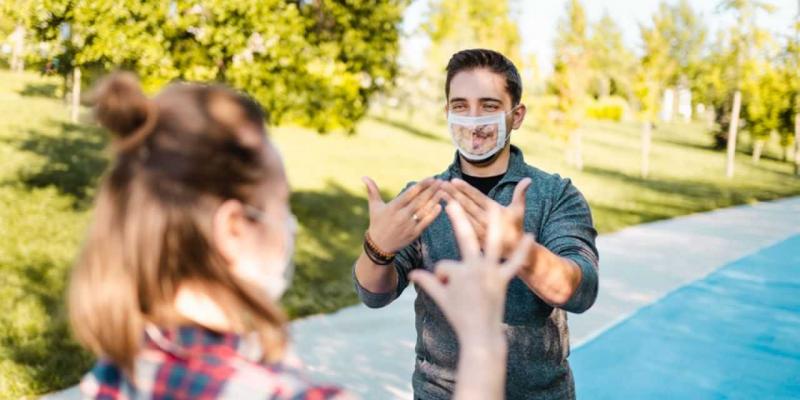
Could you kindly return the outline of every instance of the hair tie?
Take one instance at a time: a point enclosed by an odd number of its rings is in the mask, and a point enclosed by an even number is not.
[[[146,110],[144,122],[131,134],[118,139],[115,145],[118,153],[127,153],[142,145],[153,132],[158,120],[158,108],[152,100],[146,98],[145,103]]]

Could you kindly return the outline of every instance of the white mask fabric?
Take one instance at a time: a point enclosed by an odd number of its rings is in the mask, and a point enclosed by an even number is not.
[[[240,264],[239,273],[246,280],[257,283],[273,301],[278,301],[290,286],[295,272],[295,266],[293,262],[295,247],[295,239],[297,228],[297,222],[295,217],[291,215],[287,224],[285,224],[285,245],[283,254],[278,258],[274,258],[270,260],[249,259],[245,260]],[[261,215],[259,211],[256,215]],[[258,210],[252,208],[249,210]]]

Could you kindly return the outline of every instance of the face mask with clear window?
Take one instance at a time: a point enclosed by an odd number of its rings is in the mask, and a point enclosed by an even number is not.
[[[506,117],[507,113],[503,112],[485,116],[462,116],[449,111],[448,116],[448,127],[454,144],[464,158],[473,161],[485,160],[493,156],[505,146],[507,137],[506,124]]]

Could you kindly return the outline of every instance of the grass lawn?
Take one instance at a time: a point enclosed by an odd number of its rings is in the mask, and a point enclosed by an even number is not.
[[[107,139],[99,129],[87,124],[68,124],[65,104],[52,95],[60,83],[30,74],[17,75],[0,70],[0,296],[0,397],[18,398],[56,390],[76,383],[92,362],[91,357],[80,350],[69,337],[64,318],[63,297],[67,273],[90,216],[91,199],[98,177],[108,161],[103,149]],[[350,278],[351,264],[359,252],[362,235],[368,221],[361,176],[368,175],[377,181],[388,200],[409,181],[439,173],[452,161],[453,151],[441,117],[389,118],[377,113],[360,123],[357,135],[331,134],[321,135],[296,127],[272,128],[272,134],[283,153],[293,191],[292,206],[301,223],[296,260],[298,268],[294,286],[283,301],[292,318],[330,311],[357,302]],[[564,142],[534,130],[531,125],[514,133],[513,142],[523,149],[527,162],[545,170],[570,177],[589,200],[599,231],[609,232],[634,224],[728,206],[800,194],[800,179],[791,176],[792,166],[769,157],[754,165],[747,154],[738,154],[735,179],[724,178],[724,153],[709,150],[710,137],[696,124],[664,124],[654,131],[650,180],[639,179],[639,130],[636,124],[589,122],[583,131],[584,171],[571,170],[563,162]]]

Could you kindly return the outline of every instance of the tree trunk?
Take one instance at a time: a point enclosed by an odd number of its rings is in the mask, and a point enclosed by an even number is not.
[[[752,156],[752,160],[754,164],[758,164],[760,160],[765,143],[765,139],[756,139],[755,143],[754,144]]]
[[[81,71],[79,67],[74,67],[73,71],[72,88],[71,111],[71,123],[77,123],[78,121],[80,103],[81,87]]]
[[[737,90],[734,96],[734,100],[727,141],[727,160],[726,175],[728,178],[732,178],[734,174],[734,166],[739,120],[739,116],[741,104],[741,92]]]
[[[652,125],[650,121],[645,121],[642,125],[641,162],[641,177],[646,179],[649,174],[649,162],[651,142],[652,130]]]
[[[706,110],[705,112],[706,116],[706,124],[708,131],[713,131],[714,129],[714,125],[716,120],[715,109],[713,106],[709,106]]]
[[[20,72],[24,71],[24,62],[25,40],[25,31],[24,26],[18,25],[10,36],[12,51],[10,65],[11,70],[15,72]]]
[[[680,97],[680,87],[678,86],[674,86],[673,89],[674,93],[673,98],[672,114],[670,117],[669,121],[675,121],[680,114],[679,115]]]
[[[565,159],[568,166],[573,167],[579,170],[582,170],[583,164],[581,150],[581,139],[580,134],[575,130],[568,133],[567,142],[564,151]]]
[[[610,79],[607,77],[603,77],[600,79],[599,98],[603,99],[609,96],[610,96]]]
[[[794,144],[795,152],[794,156],[795,160],[795,174],[800,176],[800,114],[795,114],[795,131]]]

